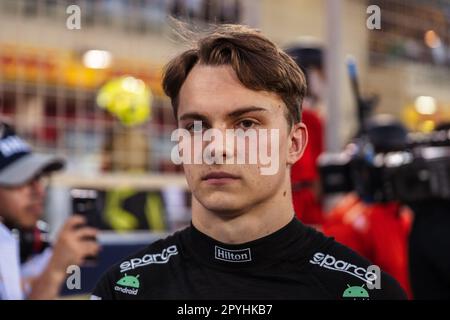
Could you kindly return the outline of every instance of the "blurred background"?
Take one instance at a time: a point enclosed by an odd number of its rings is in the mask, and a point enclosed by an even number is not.
[[[324,53],[324,77],[321,101],[314,107],[324,120],[324,151],[340,151],[358,128],[357,105],[346,69],[347,56],[352,56],[357,66],[361,94],[365,96],[378,95],[376,113],[390,114],[413,132],[432,132],[439,123],[450,120],[450,0],[278,0],[25,0],[0,0],[0,118],[15,125],[16,131],[31,144],[36,151],[62,155],[68,160],[67,171],[53,177],[49,192],[46,216],[53,234],[72,211],[71,192],[74,188],[95,190],[97,223],[104,231],[100,239],[105,246],[100,267],[87,271],[83,289],[89,290],[105,267],[136,248],[188,224],[190,220],[190,202],[182,169],[171,162],[169,153],[174,145],[169,139],[176,126],[169,101],[162,92],[161,83],[162,66],[184,48],[173,34],[168,16],[174,16],[201,28],[211,23],[241,23],[256,27],[282,47],[309,46],[321,48]],[[367,21],[372,14],[366,11],[370,5],[377,5],[381,10],[381,29],[368,29]]]

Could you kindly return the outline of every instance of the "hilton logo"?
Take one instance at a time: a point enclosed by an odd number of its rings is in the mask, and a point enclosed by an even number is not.
[[[216,259],[225,261],[230,262],[246,262],[251,261],[251,253],[250,248],[243,249],[239,250],[232,250],[226,249],[216,246],[215,247],[215,257]]]

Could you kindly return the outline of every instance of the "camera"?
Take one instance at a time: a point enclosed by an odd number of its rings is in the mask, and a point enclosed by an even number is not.
[[[99,224],[99,213],[101,209],[98,199],[98,191],[91,189],[72,189],[70,192],[72,204],[72,210],[73,214],[81,215],[85,218],[86,224],[78,226],[80,227],[89,226],[89,227],[98,228]],[[87,265],[95,265],[98,260],[98,256],[89,256],[85,259]],[[88,240],[92,240],[97,241],[97,239],[93,239],[89,238]]]
[[[433,200],[450,200],[450,129],[448,125],[442,125],[433,132],[429,133],[409,133],[403,125],[392,116],[384,115],[371,116],[377,102],[378,97],[363,98],[360,94],[358,76],[356,64],[352,58],[346,62],[352,89],[356,103],[359,128],[355,136],[342,152],[336,153],[323,153],[318,160],[318,164],[322,194],[343,193],[355,191],[362,200],[369,203],[380,202],[398,201],[409,204],[420,201]]]
[[[324,194],[355,191],[365,202],[378,202],[399,201],[405,203],[427,200],[450,200],[450,130],[441,130],[427,134],[417,133],[407,134],[405,143],[401,148],[389,146],[384,150],[377,150],[377,142],[370,138],[370,134],[364,135],[351,142],[342,152],[335,154],[322,154],[318,163],[321,179],[322,190]],[[384,140],[383,144],[385,148],[389,142]],[[386,130],[386,127],[380,127],[380,130]]]

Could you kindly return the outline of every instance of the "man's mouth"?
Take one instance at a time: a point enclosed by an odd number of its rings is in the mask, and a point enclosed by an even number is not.
[[[210,184],[216,184],[214,185],[220,184],[224,184],[232,182],[237,180],[240,179],[239,176],[234,175],[226,172],[219,171],[217,172],[212,172],[202,177],[202,181],[205,181]]]
[[[32,203],[27,207],[29,212],[34,215],[37,216],[43,215],[42,214],[44,207],[44,203],[42,202],[34,202],[36,203]]]

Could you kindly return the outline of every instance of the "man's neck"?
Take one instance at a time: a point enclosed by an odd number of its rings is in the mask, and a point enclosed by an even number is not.
[[[284,191],[282,190],[274,196],[244,212],[226,215],[210,211],[204,207],[193,197],[192,206],[192,223],[198,230],[216,240],[228,244],[240,244],[258,239],[273,233],[288,224],[294,216],[290,186]]]

